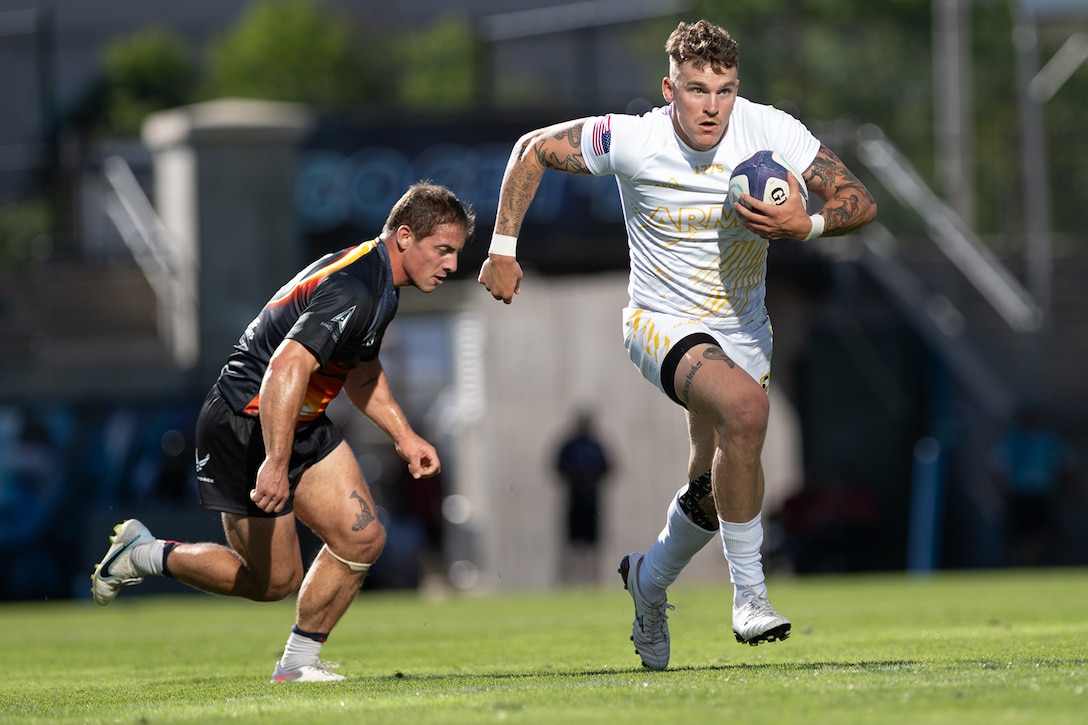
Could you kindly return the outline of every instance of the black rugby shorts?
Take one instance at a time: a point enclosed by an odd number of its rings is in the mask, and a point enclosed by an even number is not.
[[[255,484],[257,472],[265,457],[265,450],[259,418],[236,414],[221,396],[217,386],[213,386],[205,400],[196,423],[196,470],[201,504],[204,509],[240,515],[270,518],[285,515],[293,510],[293,493],[303,473],[334,450],[344,438],[325,414],[297,428],[288,474],[291,490],[291,496],[280,513],[267,513],[253,504],[249,495]]]

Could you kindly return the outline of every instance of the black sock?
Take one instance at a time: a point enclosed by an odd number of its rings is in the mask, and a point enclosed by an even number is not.
[[[162,557],[162,573],[164,577],[174,578],[172,574],[169,571],[167,564],[168,555],[178,546],[180,542],[165,539]]]

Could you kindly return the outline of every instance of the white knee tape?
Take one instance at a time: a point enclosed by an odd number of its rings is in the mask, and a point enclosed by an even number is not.
[[[350,569],[355,572],[367,572],[372,564],[369,563],[359,563],[350,561],[338,555],[329,548],[326,543],[323,548],[327,553]]]

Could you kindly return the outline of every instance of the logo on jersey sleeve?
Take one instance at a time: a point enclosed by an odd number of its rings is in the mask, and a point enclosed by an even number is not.
[[[332,318],[331,322],[336,323],[339,327],[339,331],[342,333],[355,310],[357,306],[353,306]]]
[[[610,123],[611,115],[607,115],[595,122],[592,135],[592,147],[595,154],[599,156],[605,155],[610,152],[611,137]]]
[[[349,321],[356,309],[354,305],[333,317],[329,322],[323,322],[322,325],[331,331],[334,340],[339,341],[339,337],[344,331]]]

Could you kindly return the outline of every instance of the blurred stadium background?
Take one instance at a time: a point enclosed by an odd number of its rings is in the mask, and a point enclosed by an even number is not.
[[[650,540],[686,466],[686,440],[681,412],[646,386],[621,349],[620,310],[626,299],[626,246],[613,180],[548,176],[522,233],[523,293],[511,308],[496,303],[475,283],[508,150],[524,131],[579,115],[647,109],[658,103],[664,38],[678,20],[706,16],[730,29],[742,45],[742,94],[796,113],[864,179],[881,203],[879,223],[849,238],[771,244],[768,302],[777,332],[767,470],[768,565],[772,573],[999,567],[1011,564],[1004,504],[989,473],[992,448],[1025,405],[1043,409],[1076,460],[1071,484],[1055,502],[1054,537],[1039,564],[1087,564],[1088,316],[1088,173],[1083,111],[1088,92],[1088,9],[1079,0],[844,0],[840,3],[667,0],[477,0],[386,3],[339,0],[194,0],[184,3],[0,0],[0,400],[0,553],[9,568],[0,599],[86,596],[88,575],[114,522],[137,514],[164,537],[220,537],[217,517],[198,509],[192,467],[192,420],[230,345],[279,282],[307,259],[375,235],[392,201],[412,182],[425,177],[449,185],[479,212],[478,240],[463,255],[458,281],[427,297],[407,289],[382,357],[407,411],[444,455],[442,480],[406,481],[396,456],[369,423],[338,409],[384,512],[390,542],[367,587],[542,588],[558,584],[563,496],[553,465],[556,449],[578,411],[593,410],[614,464],[602,505],[601,582],[623,553]],[[716,547],[708,547],[685,577],[725,578]]]

